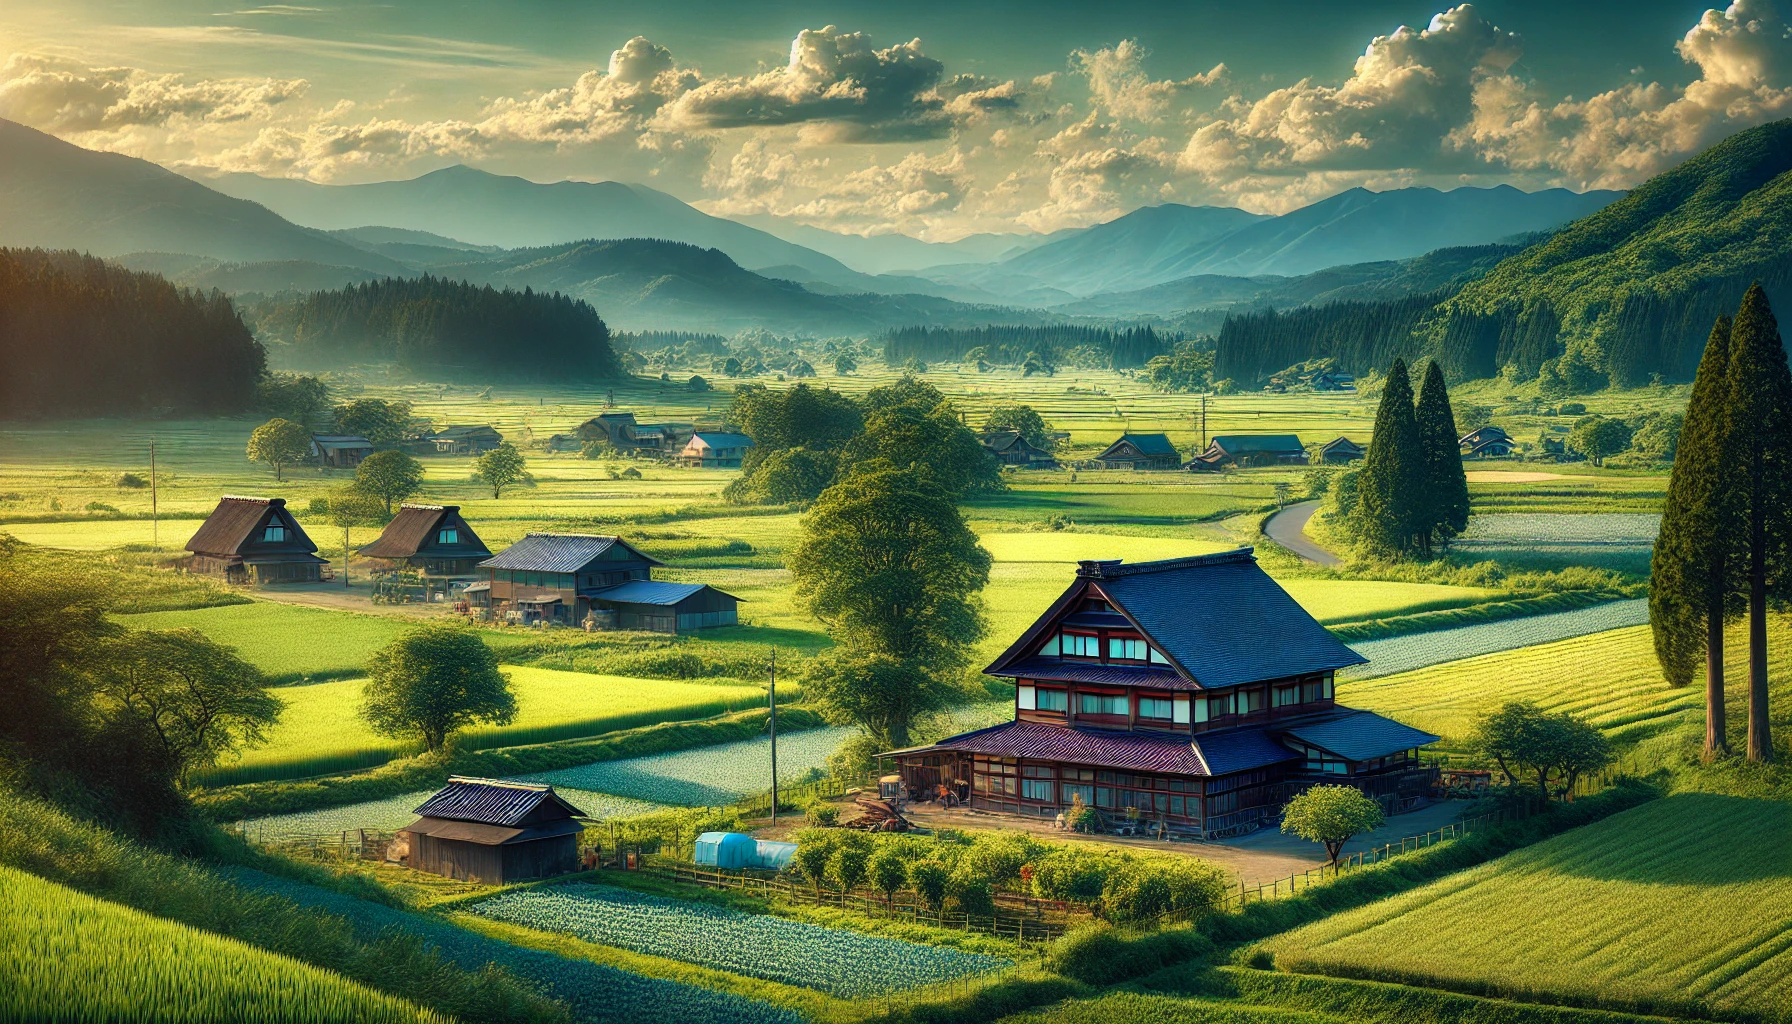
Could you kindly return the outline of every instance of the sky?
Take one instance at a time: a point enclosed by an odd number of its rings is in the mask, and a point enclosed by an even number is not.
[[[1046,232],[1106,221],[1141,206],[1172,202],[1283,213],[1352,187],[1628,188],[1740,129],[1792,114],[1792,29],[1770,0],[1741,0],[1724,9],[1680,2],[1578,3],[1253,2],[763,2],[561,0],[236,3],[195,0],[36,0],[0,5],[0,114],[83,146],[144,157],[199,179],[238,172],[338,184],[406,178],[458,163],[539,181],[611,179],[648,184],[723,217],[775,216],[831,230],[950,241],[974,232]]]

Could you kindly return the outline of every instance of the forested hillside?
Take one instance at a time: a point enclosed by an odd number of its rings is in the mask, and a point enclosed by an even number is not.
[[[607,326],[589,304],[557,293],[507,290],[426,276],[415,279],[390,279],[300,296],[284,296],[252,306],[250,312],[263,336],[288,346],[292,359],[303,364],[389,360],[419,371],[532,379],[606,378],[620,373]]]
[[[1095,362],[1114,368],[1139,367],[1153,357],[1168,352],[1178,337],[1161,334],[1149,327],[1120,330],[1069,325],[1033,327],[1017,326],[992,326],[973,328],[908,328],[891,331],[883,338],[884,360],[895,365],[913,357],[924,361],[982,359],[992,363],[1021,363],[1032,353],[1047,359],[1081,363]]]
[[[266,355],[228,300],[219,294],[182,291],[157,275],[126,270],[78,253],[0,249],[0,418],[157,413],[204,414],[238,412],[250,406]]]
[[[1396,357],[1412,358],[1422,346],[1414,328],[1455,289],[1447,288],[1382,302],[1336,302],[1321,306],[1303,306],[1283,312],[1267,309],[1227,317],[1217,339],[1213,378],[1244,383],[1256,382],[1287,367],[1319,357],[1333,357],[1342,370],[1360,374],[1377,367],[1384,368]]]

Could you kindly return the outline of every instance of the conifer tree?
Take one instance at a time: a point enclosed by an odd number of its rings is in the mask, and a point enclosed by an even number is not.
[[[1701,653],[1706,666],[1706,758],[1729,753],[1726,729],[1724,674],[1724,623],[1729,607],[1738,551],[1729,493],[1734,484],[1733,466],[1724,453],[1732,320],[1720,315],[1714,324],[1694,383],[1674,461],[1661,527],[1651,560],[1650,619],[1658,659],[1671,686],[1689,685]]]
[[[1415,412],[1424,476],[1419,498],[1424,513],[1423,528],[1417,539],[1426,556],[1430,556],[1432,540],[1446,542],[1466,529],[1470,512],[1470,501],[1454,419],[1441,366],[1435,359],[1429,363],[1421,388]]]
[[[1353,525],[1358,536],[1374,550],[1395,553],[1406,551],[1417,533],[1419,497],[1424,485],[1424,468],[1409,376],[1404,360],[1396,358],[1390,368],[1379,407],[1371,443],[1360,472],[1359,496]]]
[[[1784,593],[1792,573],[1786,548],[1792,537],[1792,374],[1766,294],[1758,282],[1747,290],[1733,325],[1729,359],[1727,455],[1738,478],[1735,490],[1737,520],[1747,552],[1746,589],[1748,604],[1749,660],[1747,758],[1761,763],[1772,759],[1768,706],[1766,606],[1769,592]]]

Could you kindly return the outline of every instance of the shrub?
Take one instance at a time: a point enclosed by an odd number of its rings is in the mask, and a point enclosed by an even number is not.
[[[948,878],[947,893],[956,909],[966,914],[989,915],[995,912],[993,889],[989,879],[968,865],[963,865]]]
[[[930,910],[938,910],[944,905],[950,876],[945,865],[935,859],[916,861],[910,865],[908,871],[909,886],[915,891]]]
[[[1062,849],[1034,863],[1031,881],[1032,892],[1039,898],[1062,901],[1091,902],[1100,897],[1107,872],[1107,865],[1094,855],[1071,849]]]
[[[116,513],[119,511],[116,507],[99,501],[92,501],[85,506],[85,510],[91,512]]]
[[[853,845],[842,845],[830,856],[825,873],[841,892],[850,892],[860,886],[867,878],[868,851],[864,847]]]
[[[808,807],[805,812],[805,820],[808,825],[815,827],[832,827],[838,822],[839,809],[833,805],[817,803]]]
[[[1141,934],[1130,933],[1102,922],[1075,929],[1054,941],[1048,949],[1045,963],[1049,970],[1087,984],[1106,985],[1149,974],[1172,964],[1185,962],[1208,955],[1215,949],[1212,942],[1188,927],[1172,928]]]
[[[118,476],[115,481],[115,486],[124,489],[141,489],[149,487],[149,482],[146,478],[135,473],[126,472]]]

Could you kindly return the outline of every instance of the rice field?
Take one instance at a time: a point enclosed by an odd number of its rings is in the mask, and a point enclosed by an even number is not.
[[[758,739],[630,759],[610,761],[518,777],[523,781],[539,782],[615,795],[657,804],[684,806],[709,806],[730,804],[746,796],[767,792],[771,786],[770,740]],[[822,766],[826,758],[855,730],[836,726],[781,735],[777,742],[780,781],[791,782]]]
[[[412,792],[385,799],[270,816],[231,823],[231,829],[241,831],[256,842],[332,836],[361,829],[391,832],[404,827],[416,819],[415,809],[437,791],[432,789]],[[635,816],[664,809],[658,804],[584,790],[555,786],[556,792],[589,816],[599,819],[610,819]]]
[[[364,673],[368,656],[417,624],[413,619],[314,608],[268,601],[257,601],[247,604],[184,611],[118,616],[119,623],[141,629],[195,628],[217,642],[232,648],[276,682],[335,679]]]
[[[472,728],[463,732],[460,742],[470,750],[587,736],[664,721],[688,720],[764,704],[763,689],[726,680],[682,681],[580,673],[526,666],[505,666],[518,704],[518,718],[509,726]],[[365,680],[349,679],[269,690],[287,704],[266,745],[244,752],[240,761],[204,775],[205,784],[218,785],[261,779],[303,777],[351,766],[373,765],[420,750],[419,741],[379,736],[357,716]]]
[[[1508,596],[1504,591],[1482,588],[1365,580],[1322,580],[1295,578],[1277,581],[1306,611],[1324,624],[1331,625],[1468,606]]]
[[[1281,970],[1418,984],[1472,993],[1715,1019],[1792,1020],[1792,857],[1792,804],[1688,793],[1657,800],[1406,893],[1323,920],[1264,943]]]
[[[1590,565],[1646,574],[1655,538],[1660,529],[1659,513],[1613,512],[1609,513],[1559,513],[1479,514],[1471,517],[1468,531],[1451,545],[1458,554],[1471,558],[1489,558],[1530,566]]]
[[[249,945],[106,901],[0,865],[0,972],[0,1018],[17,1021],[135,1021],[180,1024],[229,1020],[302,1024],[441,1021],[437,1014],[364,987],[341,976]]]
[[[1201,555],[1230,549],[1233,545],[1215,541],[1077,532],[994,532],[981,534],[980,542],[996,562],[1045,563],[1074,563],[1081,560],[1122,559],[1133,562]]]
[[[1513,650],[1648,623],[1647,599],[1629,599],[1602,603],[1586,608],[1353,643],[1352,648],[1371,661],[1367,664],[1340,671],[1338,679],[1370,679],[1503,651]]]
[[[1385,714],[1404,723],[1440,735],[1445,749],[1463,750],[1476,717],[1510,700],[1530,701],[1552,711],[1570,711],[1617,738],[1630,740],[1670,729],[1686,721],[1702,720],[1703,687],[1671,688],[1661,676],[1648,626],[1633,626],[1496,653],[1372,679],[1340,681],[1337,690],[1340,702]]]
[[[617,1021],[645,1024],[693,1024],[696,1020],[718,1024],[805,1024],[795,1012],[741,996],[629,972],[610,966],[514,945],[467,930],[434,916],[408,913],[324,889],[242,868],[232,873],[239,884],[349,918],[357,934],[370,940],[391,927],[416,936],[446,959],[475,972],[492,962],[567,1004],[579,1024],[608,1024]]]
[[[810,988],[844,999],[876,996],[984,974],[1011,965],[1001,958],[862,934],[599,885],[575,883],[506,892],[468,908],[479,916],[527,927],[567,933],[584,940],[756,978]]]

